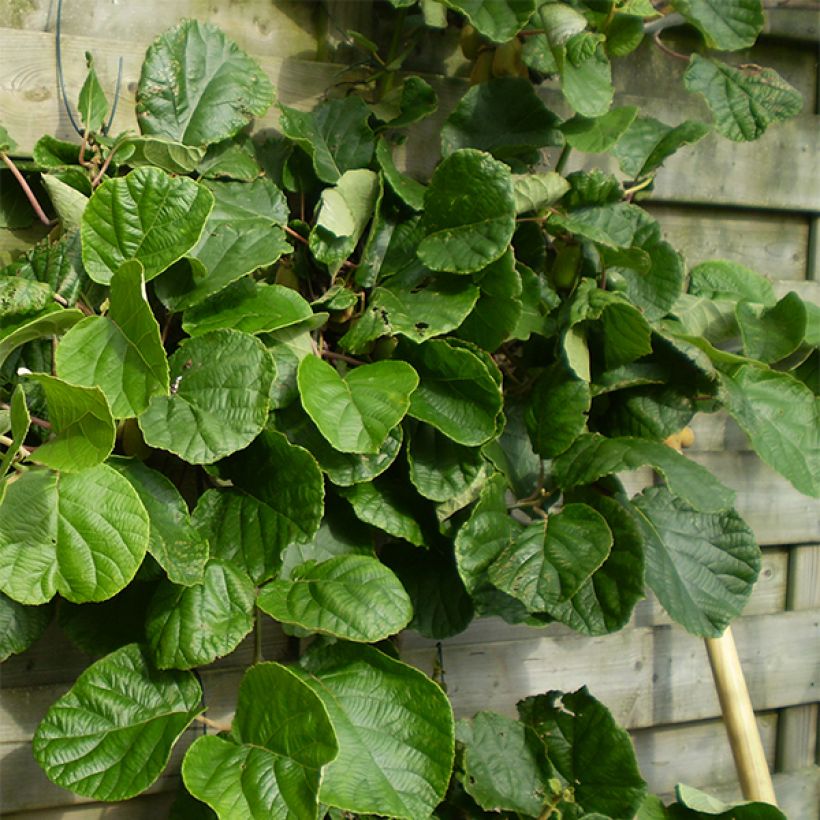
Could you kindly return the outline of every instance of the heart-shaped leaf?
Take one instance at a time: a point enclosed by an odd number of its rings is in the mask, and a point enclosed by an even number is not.
[[[258,606],[277,621],[296,625],[308,630],[358,642],[376,642],[398,632],[407,625],[413,615],[410,600],[396,576],[377,559],[359,555],[345,555],[318,563],[311,562],[295,569],[287,580],[276,580],[261,589],[258,598]]]
[[[641,116],[633,121],[612,152],[619,162],[622,171],[637,179],[655,170],[670,156],[683,146],[697,142],[709,133],[709,126],[705,123],[693,120],[687,120],[676,126],[669,126],[651,117]]]
[[[174,452],[190,463],[211,463],[247,446],[259,434],[267,420],[270,388],[274,375],[273,362],[264,346],[256,337],[238,331],[216,330],[185,341],[170,359],[171,396],[154,396],[148,408],[138,420],[147,444]]]
[[[23,605],[0,592],[0,661],[4,661],[10,656],[24,651],[40,637],[50,622],[54,612],[53,606],[49,605],[37,606]]]
[[[70,690],[53,704],[38,727],[33,740],[34,755],[49,778],[58,785],[94,800],[107,801],[125,800],[142,792],[158,778],[167,764],[173,746],[201,709],[202,690],[193,674],[186,672],[158,672],[151,664],[144,650],[138,644],[128,644],[94,663],[81,674]]]
[[[465,15],[473,26],[483,35],[495,43],[504,43],[516,35],[526,24],[535,10],[535,0],[443,0],[445,5],[458,11]]]
[[[314,356],[308,356],[301,362],[298,372],[298,386],[303,407],[324,437],[339,451],[351,453],[377,453],[390,432],[404,416],[410,404],[410,397],[418,383],[418,377],[411,366],[402,361],[383,361],[358,367],[350,371],[344,379],[330,364]]]
[[[137,116],[142,134],[162,136],[187,145],[206,145],[235,136],[255,116],[262,116],[274,100],[274,91],[262,68],[214,25],[193,20],[185,20],[155,40],[146,52],[137,89]]]
[[[736,51],[753,46],[763,27],[764,19],[761,0],[722,0],[718,3],[713,0],[672,0],[671,5],[703,34],[708,47],[724,51]]]

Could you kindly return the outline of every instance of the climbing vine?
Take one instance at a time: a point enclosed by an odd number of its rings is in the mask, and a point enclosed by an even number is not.
[[[357,31],[345,33],[361,64],[310,112],[275,102],[275,89],[257,62],[207,22],[183,21],[148,47],[137,88],[138,133],[109,134],[114,117],[91,58],[75,111],[80,143],[42,136],[29,159],[17,157],[13,135],[0,125],[0,156],[20,191],[2,202],[48,224],[49,236],[0,272],[0,657],[26,650],[55,615],[69,638],[98,658],[45,714],[34,738],[34,755],[52,782],[95,800],[126,800],[150,787],[193,722],[205,731],[185,751],[176,816],[262,817],[615,818],[783,817],[775,808],[753,803],[731,809],[683,786],[671,810],[646,792],[628,736],[588,691],[550,692],[519,702],[518,721],[486,711],[456,723],[443,684],[402,662],[395,636],[407,627],[439,641],[490,615],[539,628],[554,621],[595,637],[621,629],[648,584],[672,618],[696,635],[717,637],[743,608],[760,569],[760,551],[727,486],[679,451],[694,413],[728,410],[760,457],[806,494],[820,495],[818,429],[818,309],[792,293],[778,300],[768,279],[727,260],[687,266],[641,203],[668,156],[714,131],[732,141],[750,140],[801,109],[800,95],[769,68],[729,66],[713,53],[751,47],[764,24],[760,1],[643,0],[392,0],[377,7],[391,35],[385,48]],[[663,123],[615,100],[610,61],[633,52],[647,36],[687,66],[683,84],[706,100],[713,120]],[[471,81],[445,118],[432,82],[399,70],[431,28],[458,27]],[[230,726],[209,718],[197,669],[231,653],[255,632],[256,656],[243,677]],[[427,181],[408,175],[400,157],[432,148],[414,143],[413,125],[428,118],[438,124],[440,160]],[[289,663],[265,661],[262,628],[272,618],[305,649]],[[683,56],[663,41],[670,22],[691,24],[702,36],[698,50]],[[617,475],[644,465],[655,471],[657,484],[630,497]],[[567,172],[572,154],[603,154],[603,169]],[[253,136],[248,127],[276,104],[279,130]],[[564,116],[546,106],[540,83],[560,89]]]

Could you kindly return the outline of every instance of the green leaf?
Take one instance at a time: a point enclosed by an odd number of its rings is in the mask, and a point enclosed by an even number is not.
[[[689,294],[700,296],[713,300],[748,301],[770,307],[777,302],[771,280],[740,264],[723,260],[712,260],[701,263],[689,271]]]
[[[80,232],[75,230],[64,234],[57,242],[52,243],[47,240],[36,245],[28,252],[19,271],[19,275],[47,284],[70,304],[75,304],[81,290],[86,289],[91,283],[83,267],[81,259]]]
[[[374,210],[378,193],[378,176],[372,171],[365,169],[349,170],[339,177],[335,187],[325,188],[322,192],[315,224],[309,236],[310,251],[316,259],[327,265],[330,275],[334,276],[341,268],[343,263],[355,249]]]
[[[69,330],[57,347],[56,362],[58,376],[69,382],[89,387],[98,386],[107,397],[114,418],[125,418],[139,415],[147,408],[153,395],[168,395],[169,386],[168,365],[160,337],[160,329],[147,301],[140,262],[132,261],[123,264],[111,280],[110,307],[106,316],[89,316]]]
[[[320,699],[292,671],[276,663],[260,663],[248,670],[241,684],[237,711],[231,740],[212,736],[200,737],[190,748],[183,762],[182,773],[185,785],[192,794],[212,807],[221,817],[236,816],[259,818],[316,820],[318,816],[318,796],[322,767],[336,757],[338,748],[328,714]]]
[[[363,99],[355,94],[344,98],[325,101],[309,113],[300,111],[281,105],[280,127],[284,135],[298,144],[312,159],[314,168],[319,179],[326,183],[335,184],[346,171],[369,167],[375,146],[375,137],[368,123],[370,111]]]
[[[42,387],[46,400],[53,437],[36,449],[32,460],[64,472],[77,472],[101,463],[112,451],[115,439],[115,426],[108,404],[102,391],[96,387],[81,387],[42,373],[36,373],[27,377]]]
[[[416,76],[409,76],[404,79],[401,85],[388,92],[377,102],[371,106],[373,111],[379,119],[384,120],[384,127],[393,129],[406,127],[423,119],[435,112],[438,106],[438,98],[433,88],[426,80]]]
[[[761,0],[692,0],[671,0],[671,5],[703,34],[706,44],[709,48],[726,51],[736,51],[753,46],[764,25],[764,18]]]
[[[205,182],[201,185],[212,193],[215,204],[197,244],[190,252],[188,261],[170,270],[157,284],[157,294],[172,310],[177,311],[196,305],[246,275],[276,262],[281,255],[293,251],[281,226],[287,224],[288,210],[284,194],[269,180],[261,178],[250,183],[234,182]]]
[[[641,116],[634,120],[618,142],[613,151],[614,156],[618,159],[621,170],[637,179],[649,174],[662,165],[665,160],[685,145],[696,143],[710,132],[710,127],[705,123],[693,120],[687,120],[676,126],[669,126],[649,116]]]
[[[507,717],[490,712],[480,712],[470,721],[460,721],[457,727],[458,740],[464,745],[463,760],[463,785],[468,794],[487,812],[511,811],[530,816],[538,816],[553,797],[550,781],[554,774],[544,743],[531,728]]]
[[[205,155],[205,148],[200,146],[191,146],[162,137],[150,136],[130,137],[119,149],[127,156],[126,164],[132,168],[146,167],[156,167],[170,174],[189,174],[195,170]]]
[[[532,728],[546,744],[550,761],[573,791],[574,802],[584,815],[595,813],[608,817],[633,817],[646,794],[646,785],[639,773],[632,742],[627,732],[616,723],[608,709],[589,694],[585,687],[573,693],[553,691],[523,700],[517,705],[521,721]]]
[[[802,343],[806,332],[807,320],[806,306],[796,293],[790,292],[769,309],[744,302],[737,303],[735,312],[743,344],[744,355],[771,364],[785,358],[795,351]]]
[[[670,616],[693,634],[708,637],[718,637],[735,617],[739,615],[748,600],[760,569],[760,551],[752,531],[733,509],[712,513],[698,512],[664,488],[657,487],[646,490],[632,501],[645,541],[647,581]]]
[[[400,582],[391,571],[377,559],[361,555],[344,555],[318,563],[310,562],[294,569],[288,580],[275,580],[261,589],[257,601],[259,608],[278,621],[347,640],[370,643],[382,640],[398,632],[408,624],[413,614],[411,602]]]
[[[318,530],[322,517],[324,494],[323,478],[317,462],[307,450],[289,443],[283,434],[267,429],[249,447],[220,464],[220,471],[238,487],[272,509],[278,518],[276,526],[265,522],[264,537],[276,552],[289,543],[310,541]]]
[[[369,481],[384,472],[395,460],[400,450],[403,436],[401,426],[397,426],[392,429],[378,451],[373,454],[362,454],[341,452],[328,442],[311,420],[298,406],[294,406],[276,416],[274,422],[279,430],[285,433],[292,442],[307,449],[317,460],[321,468],[335,485],[346,486]]]
[[[326,324],[328,313],[319,313],[299,324],[266,335],[263,339],[276,366],[276,376],[271,387],[271,408],[276,409],[288,406],[298,398],[297,374],[299,364],[306,356],[313,355],[313,342],[311,331]]]
[[[516,35],[527,23],[535,10],[535,0],[442,0],[443,4],[465,15],[472,25],[483,35],[493,42],[499,44],[506,42]]]
[[[52,606],[29,606],[21,604],[0,592],[0,662],[4,661],[10,656],[24,651],[37,641],[50,623],[54,611]]]
[[[202,464],[211,463],[247,446],[260,433],[266,422],[269,408],[269,393],[274,374],[273,362],[262,343],[252,335],[232,330],[217,330],[184,341],[170,359],[171,396],[154,396],[148,408],[137,420],[148,445],[174,452],[189,463]]]
[[[634,52],[643,41],[645,33],[643,15],[633,14],[616,13],[606,30],[606,37],[605,48],[608,55],[614,57],[624,57]],[[654,8],[650,6],[651,10],[649,14],[655,15]]]
[[[110,460],[109,464],[128,480],[136,491],[149,516],[150,528],[148,551],[156,560],[173,583],[187,586],[201,583],[208,556],[208,542],[200,536],[191,521],[186,503],[174,484],[161,473],[150,468],[139,461],[117,457]]]
[[[512,238],[515,226],[515,204],[511,177],[507,166],[474,149],[462,149],[451,154],[438,165],[425,195],[422,223],[423,237],[418,246],[418,257],[429,269],[463,274],[475,272],[482,269],[503,255]]]
[[[578,378],[559,361],[548,369],[535,383],[525,415],[525,421],[535,452],[545,458],[551,458],[565,451],[584,430],[591,403],[590,389],[587,382]]]
[[[419,386],[410,398],[409,415],[433,426],[457,443],[467,446],[478,446],[496,435],[496,420],[502,409],[502,392],[494,374],[480,357],[470,349],[456,346],[455,341],[431,340],[419,345],[402,345],[401,354],[415,369],[419,376]]]
[[[572,501],[581,501],[590,506],[603,516],[613,535],[613,545],[609,555],[603,563],[569,600],[555,604],[548,609],[549,615],[577,632],[592,636],[608,634],[621,629],[629,621],[635,604],[644,597],[644,561],[643,538],[634,514],[616,500],[592,491],[573,492]]]
[[[603,46],[604,36],[585,31],[572,35],[558,50],[552,46],[560,69],[561,81],[561,89],[567,101],[578,114],[587,117],[598,117],[603,115],[609,110],[614,94],[611,76],[611,67]]]
[[[29,342],[43,337],[60,335],[82,319],[84,315],[81,311],[74,309],[63,309],[56,305],[50,305],[39,313],[32,315],[28,314],[10,321],[4,319],[3,326],[0,330],[0,366],[4,363],[10,354],[17,348]]]
[[[785,815],[776,807],[768,803],[760,802],[745,802],[734,805],[729,805],[714,797],[685,784],[676,784],[675,793],[678,801],[669,807],[675,812],[675,818],[692,818],[692,820],[706,820],[711,817],[717,820],[786,820]],[[664,819],[669,816],[665,814]]]
[[[55,168],[78,165],[79,152],[80,144],[57,139],[51,135],[46,134],[39,138],[32,150],[33,161],[43,168]],[[3,141],[0,137],[0,145]]]
[[[298,373],[298,383],[302,405],[322,434],[337,450],[350,453],[377,453],[391,431],[407,413],[412,394],[418,384],[418,378],[412,367],[401,361],[383,361],[357,367],[343,378],[333,366],[315,356],[308,356],[301,361]]]
[[[514,195],[516,214],[520,214],[532,211],[537,211],[560,200],[569,188],[569,184],[560,174],[552,172],[534,174],[518,175],[513,175]]]
[[[313,652],[301,661],[304,670],[295,670],[316,693],[326,706],[339,743],[339,755],[325,770],[320,793],[322,802],[356,813],[377,813],[403,818],[427,817],[444,797],[452,767],[454,751],[454,734],[452,710],[444,692],[422,673],[381,653],[373,647],[337,643]]]
[[[638,110],[635,106],[626,106],[614,109],[598,117],[589,118],[577,114],[572,118],[561,124],[561,129],[568,143],[572,148],[589,153],[603,153],[611,150],[633,124]]]
[[[48,306],[52,300],[52,290],[47,284],[16,276],[0,276],[0,317],[19,316],[39,312]]]
[[[91,54],[86,52],[87,75],[79,94],[78,103],[78,109],[80,117],[85,126],[86,133],[92,132],[96,133],[102,130],[109,109],[107,99],[95,71]]]
[[[395,165],[390,146],[386,139],[382,136],[376,146],[376,157],[385,179],[391,188],[402,201],[415,211],[422,211],[424,206],[424,195],[426,187],[412,178],[401,173]]]
[[[193,20],[186,20],[161,35],[149,46],[143,63],[136,95],[136,108],[140,129],[143,134],[160,136],[189,145],[207,145],[232,137],[248,124],[254,116],[262,116],[274,101],[273,87],[260,66],[214,25]]]
[[[151,602],[146,619],[146,637],[156,666],[161,669],[187,669],[208,664],[234,650],[253,627],[255,592],[253,583],[244,572],[229,562],[211,560],[205,567],[202,583],[192,586],[179,586],[167,580],[161,584]]]
[[[570,448],[553,461],[554,476],[559,485],[566,489],[592,483],[601,477],[641,466],[650,465],[666,479],[670,492],[692,505],[695,509],[705,512],[716,512],[731,508],[734,500],[734,492],[728,489],[704,468],[661,443],[626,437],[608,439],[596,434],[580,436]]]
[[[311,307],[295,290],[279,285],[269,285],[244,278],[214,296],[184,312],[182,326],[189,335],[194,336],[222,328],[231,328],[252,334],[267,333],[296,325],[314,316]]]
[[[167,764],[173,746],[200,711],[202,691],[193,674],[180,672],[159,672],[153,668],[145,652],[136,644],[130,644],[95,662],[82,673],[69,691],[53,704],[38,727],[33,740],[34,756],[49,778],[57,785],[94,800],[125,800],[142,792],[158,778]]]
[[[521,601],[530,612],[543,612],[555,604],[572,598],[609,555],[613,542],[613,536],[604,518],[587,504],[568,504],[558,513],[550,515],[547,519],[529,524],[504,548],[488,569],[489,578],[494,586]]]
[[[636,231],[642,222],[642,210],[636,206],[625,202],[618,202],[597,206],[583,207],[565,214],[556,214],[550,217],[549,226],[555,225],[567,232],[582,236],[595,242],[614,248],[628,248],[633,244]]]
[[[198,241],[214,203],[213,195],[204,187],[185,177],[172,177],[159,169],[149,167],[136,169],[124,177],[107,179],[98,187],[86,206],[81,222],[82,260],[88,275],[96,282],[107,284],[124,262],[134,258],[142,263],[146,280],[153,279],[187,253]]]
[[[741,365],[721,375],[721,385],[726,395],[726,408],[749,438],[752,447],[764,461],[788,479],[799,491],[816,497],[820,495],[820,412],[814,395],[806,385],[789,375],[749,365]]]
[[[505,77],[472,86],[461,99],[441,128],[442,155],[446,157],[460,149],[472,148],[490,153],[497,159],[516,165],[531,165],[538,156],[534,149],[562,144],[558,117],[546,108],[528,79],[517,77]]]
[[[73,602],[100,601],[112,597],[132,580],[145,555],[149,538],[149,518],[144,506],[130,483],[109,466],[101,464],[81,472],[59,474],[43,470],[29,470],[8,487],[0,509],[0,589],[20,603],[39,604],[47,602],[57,593]]]
[[[46,190],[65,231],[75,230],[80,227],[82,216],[89,200],[86,195],[64,182],[57,176],[50,174],[42,174],[41,181]]]
[[[232,139],[211,145],[196,170],[201,176],[211,179],[224,178],[247,182],[251,182],[261,175],[262,170],[256,156],[256,147],[250,136],[245,133],[241,133]]]
[[[12,439],[7,445],[6,451],[0,461],[0,503],[4,497],[6,476],[19,452],[29,431],[31,418],[27,407],[25,394],[22,385],[18,384],[12,393],[9,416],[9,423]]]
[[[771,123],[781,122],[797,115],[802,107],[802,95],[771,69],[735,69],[723,63],[693,54],[684,77],[684,85],[690,92],[702,94],[714,117],[714,126],[719,133],[733,141],[750,141],[759,138]]]
[[[4,127],[0,125],[0,152],[8,153],[14,152],[17,148],[17,144],[9,134],[8,130]]]

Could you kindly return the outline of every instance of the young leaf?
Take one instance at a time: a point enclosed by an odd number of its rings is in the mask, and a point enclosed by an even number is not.
[[[51,605],[31,606],[21,604],[0,592],[0,662],[4,661],[13,654],[21,653],[38,640],[49,624],[52,618],[54,610]]]
[[[614,156],[618,159],[621,170],[636,179],[640,178],[654,171],[670,156],[685,145],[696,143],[710,132],[708,124],[693,120],[687,120],[676,126],[669,126],[651,117],[639,115],[620,138],[613,151]]]
[[[42,174],[41,181],[47,191],[61,224],[66,231],[72,231],[78,229],[81,224],[82,215],[88,203],[89,199],[85,194],[64,182],[58,176],[51,174]]]
[[[742,339],[744,354],[760,361],[770,364],[784,359],[796,350],[802,343],[806,332],[807,316],[806,306],[796,293],[790,292],[769,309],[745,302],[738,303],[735,312]]]
[[[335,184],[346,171],[369,167],[375,146],[375,137],[368,123],[370,111],[360,96],[351,95],[343,98],[323,102],[310,113],[303,112],[281,105],[280,125],[284,135],[298,144],[312,159],[314,168],[319,179],[326,183]]]
[[[452,710],[444,692],[424,674],[383,654],[373,647],[339,643],[316,650],[302,660],[302,668],[294,670],[314,691],[326,706],[339,743],[339,755],[325,770],[320,793],[321,802],[355,813],[378,813],[407,818],[427,817],[444,797],[452,767],[454,751],[454,732]]]
[[[30,470],[9,486],[0,509],[0,589],[19,603],[38,604],[48,602],[56,593],[73,602],[101,601],[113,596],[131,582],[145,555],[149,538],[149,518],[144,506],[130,483],[109,466],[101,464],[81,472],[60,474],[44,470]]]
[[[755,42],[763,27],[764,19],[761,0],[722,0],[718,4],[712,0],[671,0],[671,5],[702,33],[709,48],[725,51],[736,51],[751,47]]]
[[[438,98],[432,86],[425,80],[420,77],[410,76],[405,78],[401,85],[388,92],[376,103],[371,106],[372,110],[384,123],[385,128],[393,129],[406,127],[425,118],[436,111],[438,104]]]
[[[151,664],[145,652],[136,644],[128,644],[94,663],[81,674],[70,690],[53,704],[38,727],[33,740],[34,756],[49,778],[58,785],[94,800],[107,801],[125,800],[142,792],[158,778],[167,764],[173,746],[200,711],[202,690],[193,674],[186,672],[158,672]]]
[[[361,555],[344,555],[318,563],[310,562],[294,569],[287,580],[276,580],[260,589],[257,601],[258,607],[278,621],[347,640],[370,643],[382,640],[398,632],[407,625],[413,614],[410,600],[396,576],[377,559]]]
[[[256,156],[256,145],[247,133],[241,133],[234,138],[211,145],[198,165],[196,171],[202,176],[209,179],[229,179],[246,182],[251,182],[261,175],[262,170]]]
[[[298,382],[302,405],[322,434],[337,450],[349,453],[378,453],[391,430],[400,422],[408,410],[411,395],[418,385],[418,377],[411,366],[401,361],[383,361],[361,366],[351,370],[344,379],[331,365],[315,356],[307,356],[299,365]]]
[[[216,330],[185,341],[170,359],[171,396],[154,396],[146,411],[139,416],[138,422],[147,443],[175,453],[190,463],[202,464],[211,463],[247,446],[263,429],[268,416],[270,387],[274,376],[273,362],[262,343],[252,335],[232,330]]]
[[[182,769],[183,780],[191,794],[208,804],[221,816],[264,817],[279,820],[301,819],[314,820],[318,817],[318,796],[322,768],[337,756],[338,746],[328,713],[320,698],[288,668],[276,663],[260,663],[248,670],[241,684],[236,716],[230,739],[208,736],[197,739],[185,756]]]
[[[147,167],[135,170],[126,176],[105,180],[96,190],[84,210],[81,224],[82,260],[88,274],[96,283],[107,284],[124,262],[134,258],[142,263],[146,280],[153,279],[187,253],[198,241],[214,203],[214,197],[206,188],[185,177],[172,177],[157,168]]]
[[[751,141],[760,137],[770,124],[786,120],[797,115],[802,107],[802,95],[771,69],[735,69],[721,62],[693,54],[684,77],[685,86],[690,92],[702,94],[713,115],[716,130],[724,136],[735,141]]]
[[[599,117],[589,118],[577,114],[572,118],[562,123],[560,127],[569,145],[578,150],[590,153],[601,153],[609,151],[618,142],[634,122],[638,109],[632,105],[619,108],[615,108]]]
[[[493,42],[499,44],[504,43],[516,35],[527,23],[535,10],[535,0],[441,0],[445,5],[462,13],[479,32]]]
[[[188,586],[201,583],[208,556],[208,542],[201,536],[193,525],[185,502],[175,485],[164,475],[154,470],[137,460],[114,457],[108,463],[128,480],[139,496],[149,516],[150,528],[148,551],[156,560],[174,584]]]
[[[412,178],[401,173],[396,166],[392,156],[390,145],[385,138],[381,137],[376,146],[376,157],[385,179],[391,188],[402,201],[415,211],[422,211],[424,206],[424,194],[426,187]]]
[[[233,651],[253,627],[255,592],[253,584],[246,574],[230,562],[211,560],[205,567],[202,583],[185,587],[166,581],[161,583],[149,606],[146,619],[146,637],[155,665],[160,669],[187,669],[207,664]]]
[[[553,204],[562,198],[569,188],[569,184],[560,174],[553,172],[536,174],[514,175],[513,179],[516,214],[525,213],[531,211],[538,211],[545,207]]]
[[[108,103],[104,92],[95,71],[91,54],[86,52],[87,75],[79,94],[78,105],[78,110],[85,127],[86,135],[90,132],[96,133],[101,131],[108,113]]]
[[[515,229],[515,204],[509,168],[482,152],[472,149],[462,149],[452,153],[438,165],[425,195],[425,209],[422,218],[423,237],[418,246],[418,256],[425,265],[432,270],[466,274],[480,270],[499,258],[507,249]]]
[[[205,155],[205,147],[188,145],[161,137],[153,136],[133,136],[123,143],[118,152],[122,152],[122,156],[127,157],[127,165],[132,168],[147,167],[156,167],[170,174],[189,174],[195,170]]]
[[[733,619],[740,614],[750,595],[760,568],[760,551],[751,530],[733,509],[714,513],[698,512],[664,488],[658,487],[646,490],[631,503],[644,536],[647,581],[670,616],[695,635],[717,638]]]
[[[274,100],[273,87],[261,67],[215,26],[194,20],[185,20],[162,35],[149,46],[143,63],[136,95],[137,116],[142,134],[162,136],[174,141],[195,146],[208,145],[234,136],[256,116],[262,116]]]
[[[160,330],[146,299],[141,264],[135,260],[123,264],[111,280],[110,307],[107,316],[90,316],[72,328],[57,347],[56,362],[58,375],[67,381],[88,387],[97,386],[106,394],[114,418],[136,417],[145,410],[153,396],[167,394],[169,389],[168,364],[160,337]]]
[[[546,744],[550,762],[573,791],[574,802],[584,815],[598,813],[607,817],[632,817],[640,805],[646,792],[646,785],[640,775],[630,736],[614,720],[609,710],[583,688],[573,693],[551,692],[520,701],[517,706],[521,721],[533,729]]]
[[[611,77],[611,67],[603,46],[604,36],[585,31],[572,35],[558,50],[553,45],[553,51],[559,66],[561,78],[561,89],[567,101],[578,114],[587,117],[598,117],[606,114],[610,107],[614,94]]]

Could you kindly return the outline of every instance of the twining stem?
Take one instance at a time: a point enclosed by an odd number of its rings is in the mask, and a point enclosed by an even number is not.
[[[5,152],[0,151],[0,158],[14,176],[21,187],[40,221],[47,227],[51,227],[55,223],[48,218],[27,181],[11,159]]]
[[[194,720],[218,732],[230,732],[230,726],[223,725],[202,715],[197,715]]]
[[[662,41],[660,35],[660,31],[658,31],[653,35],[653,40],[657,47],[667,54],[677,59],[684,61],[688,63],[690,58],[686,55],[676,51],[665,45]]]
[[[264,660],[263,651],[263,620],[262,611],[256,606],[255,611],[254,640],[254,664],[260,663]]]
[[[296,231],[285,224],[284,229],[287,234],[297,240],[305,244],[308,244],[308,240]]]
[[[327,359],[343,361],[353,365],[363,365],[365,362],[345,354],[332,351],[325,348],[320,352],[322,357]]]
[[[35,416],[30,416],[31,423],[37,426],[41,427],[45,429],[51,429],[52,426],[50,422]],[[10,410],[10,405],[7,403],[0,403],[0,408],[6,410]]]
[[[648,187],[653,181],[654,177],[650,176],[641,182],[629,188],[624,191],[624,197],[629,200],[631,200],[635,193]]]
[[[569,144],[565,144],[560,154],[556,164],[555,171],[560,174],[562,173],[567,163],[571,153],[572,148]]]

